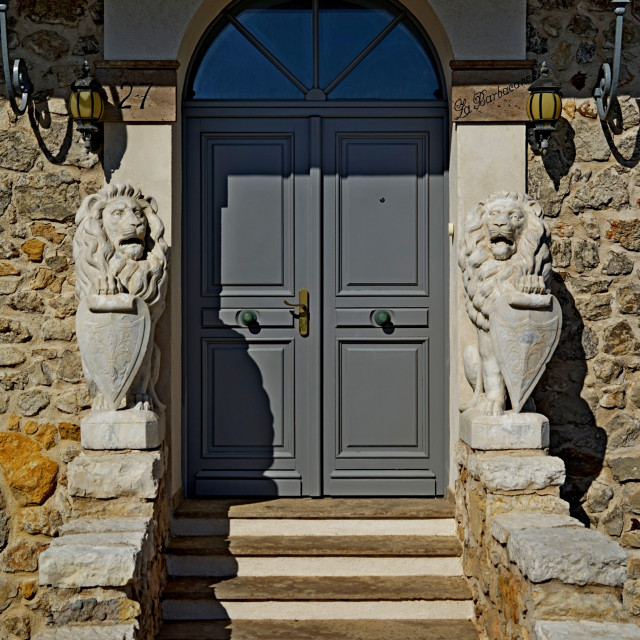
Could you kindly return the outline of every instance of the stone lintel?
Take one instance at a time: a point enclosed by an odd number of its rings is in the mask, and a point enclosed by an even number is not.
[[[94,455],[81,454],[68,464],[68,484],[69,492],[72,496],[105,499],[123,497],[135,497],[145,499],[154,499],[157,495],[164,464],[159,450],[151,452],[133,452],[117,454]]]
[[[135,624],[120,624],[112,625],[105,624],[101,625],[67,625],[55,628],[47,628],[35,634],[31,640],[135,640],[137,636]]]
[[[539,490],[549,487],[562,485],[565,480],[565,464],[559,457],[545,456],[530,456],[508,455],[492,456],[477,453],[469,456],[467,468],[470,474],[481,482],[489,491]]]
[[[633,624],[626,624],[607,622],[602,623],[587,621],[549,621],[545,620],[536,622],[534,640],[640,640],[640,628]]]
[[[511,533],[524,529],[535,528],[541,529],[561,527],[576,527],[580,528],[584,527],[583,523],[567,515],[542,513],[511,512],[502,514],[495,515],[492,520],[491,529],[493,537],[503,544],[506,544]]]
[[[620,545],[598,531],[576,528],[552,528],[544,529],[532,527],[524,529],[512,531],[508,537],[507,550],[510,559],[531,582],[539,583],[554,579],[570,584],[583,586],[588,584],[612,586],[619,586],[625,583],[627,575],[627,554]]]
[[[493,416],[483,415],[472,409],[460,415],[460,439],[473,449],[484,450],[507,450],[542,449],[549,446],[549,422],[545,416],[535,413],[518,413],[508,412],[500,416]]]
[[[157,449],[160,445],[164,436],[164,421],[151,411],[131,409],[114,411],[92,411],[81,422],[81,442],[84,449],[93,450],[144,450]]]

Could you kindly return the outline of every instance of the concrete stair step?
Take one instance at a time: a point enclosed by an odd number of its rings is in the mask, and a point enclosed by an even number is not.
[[[463,575],[461,557],[385,557],[309,556],[235,557],[231,555],[219,556],[177,555],[165,554],[169,576],[216,576],[221,577],[250,576],[386,576]]]
[[[444,619],[467,620],[473,617],[473,604],[472,600],[458,601],[453,600],[369,601],[296,601],[292,600],[246,601],[218,600],[187,600],[165,600],[162,604],[163,619],[169,621],[224,620],[250,619],[257,620],[289,620],[356,619],[384,620],[403,619]]]
[[[471,598],[471,592],[464,576],[373,576],[327,577],[260,576],[256,577],[237,577],[229,579],[199,577],[170,579],[164,591],[163,599],[219,600],[286,601],[364,601],[384,600],[388,601],[403,600],[467,600]]]
[[[455,518],[412,519],[327,519],[279,518],[198,518],[182,517],[171,521],[171,536],[185,536],[288,536],[385,535],[391,536],[406,535],[429,535],[456,536],[457,527]]]
[[[304,621],[265,621],[245,620],[165,623],[157,640],[249,640],[442,640],[478,640],[478,635],[472,622],[468,621],[436,620],[395,620],[391,621],[371,620],[339,620],[328,619]]]
[[[184,500],[174,512],[174,518],[293,518],[316,519],[413,519],[454,518],[454,504],[444,499],[406,498],[279,498],[263,500],[249,499]]]
[[[172,538],[165,553],[175,556],[227,556],[240,557],[244,556],[263,557],[319,556],[378,557],[459,557],[463,551],[460,542],[453,536],[286,536],[240,536],[228,538],[221,536],[190,536]]]

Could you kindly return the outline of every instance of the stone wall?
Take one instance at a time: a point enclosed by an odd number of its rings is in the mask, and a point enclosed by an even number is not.
[[[95,61],[101,57],[103,9],[101,0],[14,0],[9,2],[10,56],[26,58],[35,88],[34,109],[16,120],[5,98],[0,99],[0,616],[0,638],[26,639],[51,617],[51,602],[44,588],[38,588],[38,557],[74,510],[83,509],[81,501],[71,499],[67,490],[67,465],[80,451],[78,423],[90,400],[83,378],[74,332],[75,299],[72,254],[73,218],[83,196],[100,188],[104,180],[99,155],[85,153],[83,144],[68,116],[65,101],[84,60]]]
[[[627,555],[621,546],[600,532],[587,529],[577,520],[569,516],[569,504],[559,497],[559,487],[565,480],[564,466],[560,458],[544,455],[544,450],[475,450],[460,441],[456,453],[459,476],[456,486],[456,511],[459,534],[464,543],[463,566],[472,588],[477,623],[484,638],[506,640],[558,640],[566,638],[601,638],[605,640],[636,640],[640,637],[634,600],[626,591],[629,577],[638,578],[638,560],[627,561]]]
[[[546,158],[529,155],[528,192],[540,200],[551,227],[554,274],[553,291],[563,306],[564,326],[559,348],[535,394],[538,409],[551,420],[551,453],[564,459],[568,477],[560,492],[570,503],[572,515],[630,548],[640,548],[640,286],[638,279],[640,264],[640,117],[638,107],[640,80],[636,66],[640,55],[640,4],[632,2],[625,18],[619,111],[612,125],[603,125],[598,117],[592,95],[602,61],[612,58],[616,20],[609,0],[528,0],[528,56],[540,64],[546,60],[562,84],[563,115]],[[634,580],[626,589],[640,593],[640,582]]]

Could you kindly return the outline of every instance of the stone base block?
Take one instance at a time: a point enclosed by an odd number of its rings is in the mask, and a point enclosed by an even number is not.
[[[83,540],[75,541],[71,540],[65,544],[57,544],[55,539],[50,548],[41,554],[39,560],[39,581],[41,585],[49,585],[60,588],[101,587],[114,587],[123,586],[140,577],[140,559],[141,551],[139,545],[117,544],[107,544]],[[73,538],[76,536],[65,536],[65,538]]]
[[[126,624],[108,625],[73,625],[44,629],[33,636],[31,640],[134,640],[138,637],[136,628],[134,624]]]
[[[116,454],[89,454],[83,453],[68,464],[68,491],[73,496],[105,499],[123,497],[136,497],[149,500],[157,496],[160,478],[163,471],[163,462],[160,450],[152,452],[135,452]]]
[[[549,422],[545,416],[535,413],[506,413],[501,416],[492,416],[482,415],[473,409],[463,413],[460,417],[460,439],[473,449],[484,450],[542,449],[549,446]]]
[[[507,548],[509,558],[532,583],[539,583],[556,579],[568,584],[583,586],[589,584],[619,587],[625,582],[627,575],[627,554],[619,544],[597,531],[577,528],[532,528],[512,531],[508,537]]]
[[[511,512],[509,513],[499,514],[494,516],[491,523],[491,529],[493,537],[503,544],[507,543],[510,534],[515,531],[531,528],[541,528],[571,527],[584,528],[583,523],[567,515],[542,513]]]
[[[61,536],[53,540],[48,549],[39,556],[39,583],[61,588],[98,587],[117,587],[124,586],[139,578],[144,559],[151,552],[152,544],[151,518],[84,518],[70,521],[61,532]]]
[[[537,621],[535,628],[535,640],[640,640],[640,628],[633,624],[623,624],[607,622],[603,623],[584,621],[545,621]]]
[[[479,480],[490,491],[538,490],[553,486],[561,486],[565,480],[565,464],[559,457],[536,455],[501,455],[477,453],[469,456],[467,469],[471,475]]]
[[[92,411],[81,421],[81,442],[84,449],[93,450],[123,450],[128,449],[147,450],[159,448],[164,436],[163,430],[164,422],[154,412],[142,410],[130,409],[114,411]]]

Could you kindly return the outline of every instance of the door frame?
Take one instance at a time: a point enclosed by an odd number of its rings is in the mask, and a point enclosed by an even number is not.
[[[441,120],[444,134],[442,153],[444,171],[442,178],[443,216],[448,217],[449,207],[449,110],[447,101],[410,102],[406,101],[373,101],[307,102],[293,103],[289,101],[234,102],[230,101],[184,101],[182,111],[182,183],[185,187],[188,183],[187,169],[188,139],[185,134],[188,120],[195,118],[310,118],[310,148],[312,164],[315,158],[321,167],[322,148],[314,148],[314,127],[319,128],[321,118],[430,118]],[[444,464],[443,483],[447,487],[450,470],[450,437],[449,412],[450,372],[449,349],[450,340],[448,328],[450,277],[449,262],[444,260],[443,287],[444,294],[442,310],[444,333],[444,385],[445,391],[443,401],[444,425],[442,454]],[[191,497],[189,489],[187,406],[189,402],[189,388],[185,363],[187,350],[185,333],[183,331],[181,344],[182,374],[182,475],[185,497]],[[316,479],[312,481],[310,495],[322,496],[322,473],[323,455],[322,428],[319,433],[309,440],[310,451],[317,450],[317,460],[309,460],[309,469]],[[324,223],[321,196],[323,187],[321,171],[316,171],[311,180],[310,191],[319,194],[319,223],[322,230]],[[186,326],[187,306],[186,302],[187,290],[185,284],[186,270],[182,268],[182,325]],[[182,262],[189,254],[187,234],[182,233]],[[187,204],[187,188],[182,188],[182,219],[186,220]],[[324,285],[324,255],[320,251],[320,291]],[[319,412],[322,412],[323,385],[321,381]],[[447,237],[442,237],[442,242],[447,243]],[[321,341],[320,349],[322,354],[324,347]],[[322,367],[322,357],[317,365]]]

